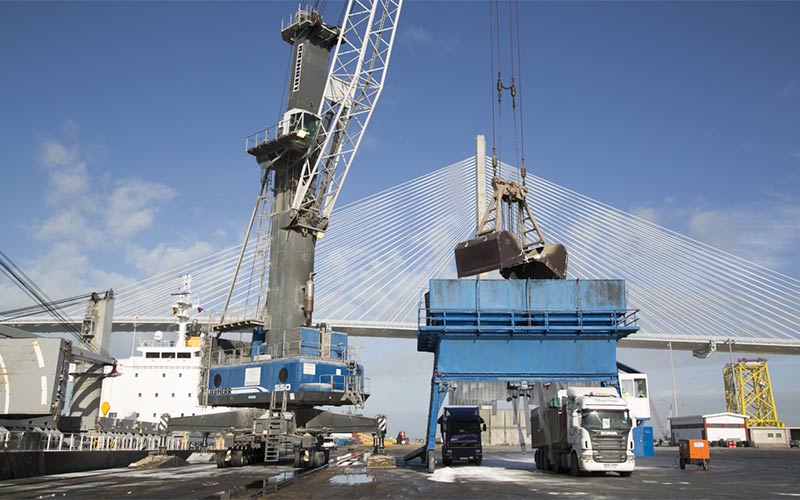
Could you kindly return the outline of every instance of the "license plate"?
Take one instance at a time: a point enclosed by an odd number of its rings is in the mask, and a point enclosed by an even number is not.
[[[604,464],[604,468],[608,469],[612,469],[615,468],[615,464]]]

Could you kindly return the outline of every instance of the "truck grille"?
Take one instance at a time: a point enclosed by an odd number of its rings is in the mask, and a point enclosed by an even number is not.
[[[618,463],[625,462],[627,458],[626,454],[627,448],[626,443],[627,439],[627,435],[619,436],[608,436],[592,435],[592,446],[595,451],[593,455],[595,461],[603,463]]]
[[[449,448],[474,448],[478,446],[478,441],[451,441],[447,443]]]

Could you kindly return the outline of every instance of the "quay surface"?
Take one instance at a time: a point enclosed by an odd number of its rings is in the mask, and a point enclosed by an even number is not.
[[[94,499],[98,498],[177,499],[187,498],[230,499],[266,498],[271,499],[346,499],[396,498],[401,499],[435,498],[440,499],[501,498],[621,498],[664,499],[687,498],[783,498],[800,497],[800,450],[796,449],[712,448],[710,471],[692,466],[679,470],[676,447],[656,448],[655,456],[637,459],[637,468],[632,477],[624,478],[611,474],[605,476],[577,477],[535,470],[532,452],[522,454],[517,447],[490,447],[485,450],[483,466],[459,465],[438,468],[434,474],[428,474],[418,460],[406,466],[401,457],[413,447],[392,447],[387,450],[399,460],[397,469],[367,469],[362,460],[346,462],[297,478],[288,485],[283,482],[293,477],[294,469],[288,465],[217,469],[213,463],[173,469],[142,471],[118,469],[13,480],[0,482],[0,497],[11,499],[54,498]],[[275,485],[285,486],[277,491]]]

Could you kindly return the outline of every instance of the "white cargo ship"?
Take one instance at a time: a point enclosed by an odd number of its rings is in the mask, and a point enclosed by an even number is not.
[[[176,319],[177,331],[165,333],[156,332],[154,339],[141,342],[137,349],[138,353],[129,358],[117,360],[116,370],[120,375],[105,378],[102,386],[101,405],[103,416],[109,419],[158,424],[164,414],[174,417],[184,417],[229,411],[229,408],[201,406],[198,399],[202,377],[202,336],[192,324],[191,315],[195,309],[191,297],[191,277],[185,274],[182,287],[176,295],[177,299],[171,306]]]

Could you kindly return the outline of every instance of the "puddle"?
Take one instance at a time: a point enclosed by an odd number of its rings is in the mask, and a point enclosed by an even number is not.
[[[268,478],[267,483],[277,483],[294,478],[295,474],[293,471],[287,471]]]
[[[333,477],[328,481],[332,484],[341,485],[352,485],[370,483],[374,481],[373,477],[368,475],[365,473],[358,473],[356,474],[346,474],[338,475]]]
[[[217,492],[203,498],[207,500],[232,500],[250,496],[256,493],[264,494],[266,492],[275,491],[277,484],[295,477],[295,472],[291,471],[287,471],[271,476],[265,480],[258,480],[222,491]],[[207,483],[201,483],[205,486],[220,484],[216,482],[209,482]]]
[[[361,467],[362,468],[347,468],[344,470],[344,474],[337,475],[329,479],[330,484],[343,485],[353,485],[370,483],[374,481],[373,476],[368,475],[365,468]]]

